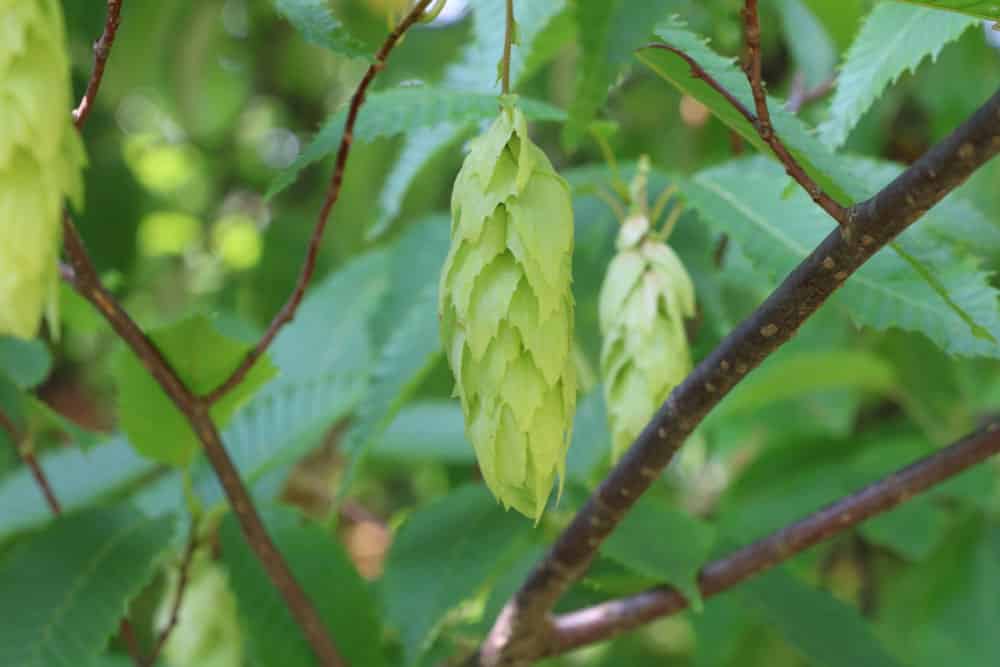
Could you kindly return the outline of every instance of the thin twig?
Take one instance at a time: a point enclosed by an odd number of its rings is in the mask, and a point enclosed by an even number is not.
[[[785,168],[786,172],[808,193],[811,198],[841,226],[847,225],[848,210],[829,195],[814,181],[786,147],[773,128],[761,73],[760,32],[756,0],[747,0],[743,13],[746,28],[747,58],[744,68],[751,90],[756,112],[752,111],[711,75],[693,58],[681,49],[665,43],[653,43],[647,47],[668,51],[682,58],[689,66],[692,76],[703,81],[719,94],[748,121],[758,135],[769,147]]]
[[[105,25],[102,35],[94,44],[94,66],[85,92],[77,107],[73,110],[72,115],[76,128],[80,129],[88,117],[99,90],[120,22],[122,0],[107,0],[107,12]]]
[[[302,629],[323,667],[340,667],[344,664],[317,611],[267,532],[253,501],[222,441],[205,401],[191,392],[156,346],[143,332],[101,282],[79,235],[68,214],[64,218],[64,246],[73,270],[72,286],[83,297],[88,300],[109,323],[184,416],[201,442],[203,449],[221,484],[248,544],[283,597],[291,613]]]
[[[178,623],[180,611],[190,575],[190,569],[198,547],[197,528],[194,521],[192,521],[189,538],[181,562],[178,575],[177,588],[166,625],[161,629],[154,647],[145,662],[146,667],[153,667],[158,657],[162,651],[170,635]]]
[[[7,433],[17,453],[31,472],[32,476],[43,495],[48,506],[53,516],[58,517],[62,515],[62,508],[44,471],[34,454],[23,447],[24,437],[19,431],[13,421],[7,414],[0,410],[0,428]],[[127,618],[123,618],[120,622],[119,631],[125,643],[131,657],[136,667],[143,667],[141,650],[132,627]]]
[[[61,515],[61,507],[49,481],[33,452],[23,446],[24,438],[8,415],[0,410],[0,426],[8,435],[15,450],[23,462],[29,469],[47,504],[54,515]]]
[[[506,14],[504,44],[501,65],[502,94],[506,95],[510,93],[511,81],[511,64],[512,48],[515,35],[515,20],[514,15],[513,0],[506,0]]]
[[[249,494],[223,444],[209,413],[209,405],[190,391],[158,349],[131,318],[102,283],[83,242],[68,212],[63,213],[63,243],[70,267],[60,267],[61,274],[77,292],[92,304],[136,355],[142,364],[184,415],[201,441],[205,452],[218,477],[250,547],[285,600],[292,615],[300,626],[323,667],[341,667],[345,665],[315,608],[297,581],[267,532]],[[97,93],[120,20],[121,1],[109,0],[106,28],[95,49],[95,70],[78,114],[74,113],[78,130],[83,125]],[[123,623],[123,631],[131,632],[127,619]],[[138,654],[129,646],[134,658]]]
[[[377,75],[385,66],[388,57],[407,30],[418,22],[431,0],[419,0],[409,13],[389,35],[375,56],[374,60],[361,80],[351,99],[332,177],[309,243],[306,256],[296,284],[289,298],[273,319],[263,336],[226,380],[203,397],[207,405],[212,405],[241,383],[254,365],[265,352],[283,327],[293,320],[315,270],[319,250],[330,215],[340,196],[347,161],[353,142],[353,133],[359,112],[365,100],[366,92]]]
[[[831,76],[812,88],[807,88],[805,74],[801,71],[794,74],[792,88],[785,105],[785,110],[791,113],[797,113],[805,106],[826,96],[834,89],[837,79],[836,75]]]
[[[756,110],[757,122],[753,124],[760,138],[767,143],[786,168],[787,173],[803,187],[817,205],[823,208],[839,225],[847,224],[847,210],[821,189],[792,155],[773,128],[762,73],[762,56],[760,40],[761,35],[757,0],[746,0],[743,12],[748,60],[743,68],[751,88]]]
[[[670,462],[689,435],[705,417],[749,372],[792,337],[799,328],[858,268],[1000,151],[1000,90],[972,116],[872,198],[849,209],[848,223],[830,233],[760,306],[719,344],[673,392],[625,455],[580,510],[504,608],[482,646],[478,660],[486,667],[525,664],[544,652],[555,629],[548,614],[569,586],[581,577],[604,540]]]
[[[749,578],[773,568],[806,550],[844,532],[873,517],[889,511],[913,497],[1000,453],[1000,421],[994,421],[986,427],[962,440],[727,556],[706,565],[699,574],[699,588],[703,597],[710,597],[731,589]],[[608,639],[656,619],[679,612],[688,606],[688,602],[680,592],[670,587],[658,587],[630,597],[610,601],[556,617],[552,641],[543,657],[565,653],[576,648]]]

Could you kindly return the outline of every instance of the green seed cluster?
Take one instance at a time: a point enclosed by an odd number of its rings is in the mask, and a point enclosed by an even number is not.
[[[29,338],[36,336],[42,315],[46,308],[53,323],[56,315],[57,263],[61,234],[61,219],[64,197],[68,195],[79,205],[82,200],[81,169],[85,161],[82,145],[71,123],[70,70],[61,5],[58,0],[0,0],[0,334]]]
[[[442,338],[465,416],[467,436],[474,446],[485,483],[503,504],[537,520],[541,516],[557,475],[562,480],[576,401],[576,380],[572,357],[574,303],[571,294],[571,258],[573,247],[573,216],[569,189],[542,151],[530,141],[522,112],[509,104],[485,134],[475,140],[454,185],[452,204],[451,247],[441,277],[439,306]]]
[[[679,257],[669,246],[649,235],[649,219],[641,214],[632,216],[623,223],[618,240],[618,253],[609,266],[599,297],[599,315],[603,338],[601,368],[612,436],[613,458],[619,458],[639,434],[672,390],[691,371],[692,359],[683,321],[695,314],[695,298],[693,284]]]

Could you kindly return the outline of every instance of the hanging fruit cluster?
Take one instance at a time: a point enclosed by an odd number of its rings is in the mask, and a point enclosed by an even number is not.
[[[455,183],[452,200],[451,248],[442,272],[439,305],[442,338],[466,420],[466,434],[474,446],[484,481],[503,504],[537,520],[541,516],[557,475],[562,480],[576,401],[576,381],[572,355],[574,301],[570,290],[573,241],[573,214],[568,186],[528,135],[524,115],[511,100],[505,100],[505,107],[486,133],[474,141]]]
[[[642,161],[631,191],[632,204],[629,216],[623,221],[617,241],[618,252],[609,266],[599,297],[599,318],[603,337],[601,367],[612,437],[613,458],[618,459],[639,434],[676,385],[684,379],[691,369],[692,361],[684,320],[695,315],[695,297],[692,281],[679,257],[663,240],[670,232],[670,224],[659,234],[652,229],[646,198],[647,161]]]
[[[0,175],[0,334],[29,338],[36,336],[42,315],[46,310],[54,326],[56,314],[57,267],[64,196],[69,196],[79,207],[82,199],[81,169],[85,161],[82,145],[71,123],[70,71],[61,6],[59,0],[0,0]]]

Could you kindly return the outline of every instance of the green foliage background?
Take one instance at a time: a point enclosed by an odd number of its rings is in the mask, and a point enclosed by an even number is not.
[[[410,32],[380,76],[361,116],[344,189],[320,253],[319,274],[299,314],[226,412],[223,437],[285,553],[354,666],[430,665],[472,649],[525,573],[608,469],[609,443],[598,369],[597,295],[619,223],[600,195],[618,192],[643,153],[653,159],[652,193],[674,184],[686,211],[670,240],[694,278],[700,310],[691,340],[697,363],[834,225],[757,148],[750,130],[667,54],[637,49],[658,38],[686,47],[743,98],[749,91],[733,63],[742,43],[737,0],[516,0],[521,35],[512,72],[535,138],[573,187],[577,228],[574,273],[581,394],[566,491],[538,525],[497,507],[478,478],[437,336],[436,288],[448,240],[448,200],[465,143],[494,114],[503,9],[501,0],[449,0],[445,18]],[[77,221],[102,274],[141,325],[171,335],[170,357],[207,390],[257,337],[292,289],[324,193],[347,99],[387,28],[379,0],[167,0],[127,3],[97,108],[85,129],[87,205]],[[994,161],[874,260],[711,415],[561,605],[564,611],[667,582],[690,593],[700,564],[763,535],[954,440],[1000,409],[1000,162]],[[183,551],[189,504],[221,509],[222,491],[199,455],[184,472],[155,462],[180,463],[196,453],[175,414],[88,305],[63,287],[61,338],[28,344],[0,339],[0,407],[26,432],[68,515],[53,521],[34,482],[0,434],[0,665],[128,665],[116,626],[127,606],[147,647],[169,570]],[[546,664],[714,667],[993,665],[1000,653],[1000,476],[994,461],[691,611]],[[779,132],[818,180],[845,202],[870,195],[976,109],[1000,85],[1000,55],[979,19],[997,16],[995,3],[777,0],[763,3],[765,70]],[[251,665],[311,665],[307,648],[240,539],[233,517],[221,517],[218,540]],[[103,3],[65,2],[77,96],[90,76],[90,46],[103,27]],[[837,67],[841,85],[796,115],[777,111],[799,74],[809,87],[827,80]]]

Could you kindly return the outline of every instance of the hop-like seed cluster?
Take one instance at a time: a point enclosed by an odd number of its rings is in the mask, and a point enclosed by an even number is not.
[[[81,143],[71,123],[70,75],[61,5],[58,0],[0,0],[0,334],[29,338],[35,336],[45,307],[54,320],[58,252],[61,235],[61,214],[65,195],[78,203],[82,200],[81,168],[85,160]]]
[[[599,297],[599,318],[603,336],[601,363],[605,394],[613,440],[613,456],[616,460],[625,452],[672,390],[690,372],[692,361],[683,320],[694,315],[695,299],[692,281],[676,253],[664,243],[649,236],[650,221],[643,215],[634,215],[623,223],[618,240],[618,253],[609,266]]]
[[[528,137],[525,118],[515,107],[505,108],[486,133],[474,141],[455,183],[452,201],[452,244],[442,272],[439,303],[442,337],[465,416],[467,436],[474,446],[484,480],[496,497],[505,505],[537,520],[541,515],[557,475],[562,479],[576,401],[576,379],[571,353],[573,334],[573,301],[570,288],[573,241],[573,215],[568,185],[554,170],[546,156]]]
[[[229,586],[226,570],[212,562],[207,552],[201,551],[196,554],[183,595],[176,625],[164,647],[164,655],[171,667],[240,667],[243,663],[243,640],[238,618],[237,602]],[[166,588],[156,615],[156,624],[161,630],[168,625],[173,614],[180,584],[180,573],[175,570],[169,574]]]

